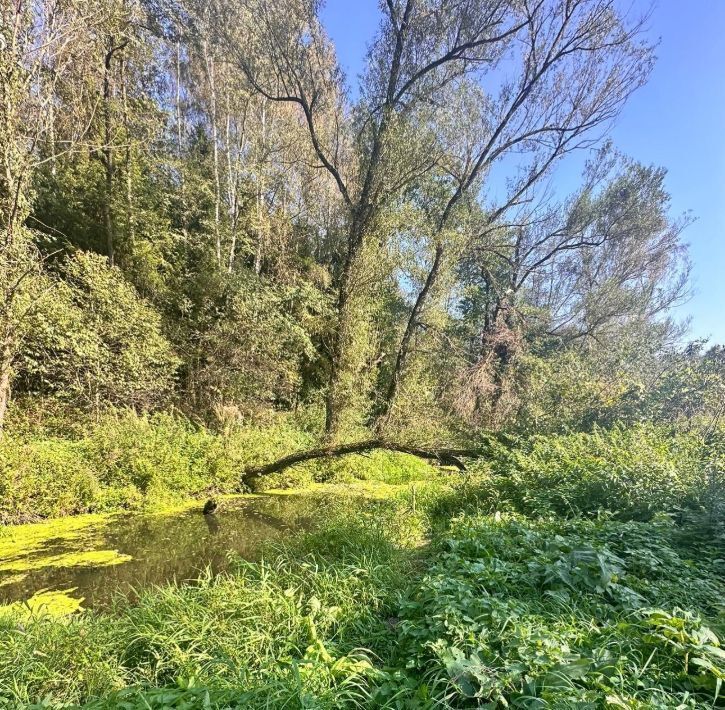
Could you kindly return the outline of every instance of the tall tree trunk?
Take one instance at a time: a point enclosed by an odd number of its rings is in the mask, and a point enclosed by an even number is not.
[[[265,230],[263,204],[264,192],[266,188],[265,176],[266,141],[267,119],[267,110],[266,103],[262,101],[261,112],[261,132],[259,153],[257,163],[257,182],[256,205],[257,233],[257,241],[254,266],[255,273],[259,275],[262,269],[264,254]]]
[[[103,94],[104,110],[104,129],[102,153],[103,157],[105,189],[104,193],[103,212],[104,228],[106,237],[106,249],[110,264],[113,265],[115,257],[114,230],[112,211],[112,200],[114,169],[114,158],[112,144],[111,90],[111,71],[114,48],[114,42],[113,37],[109,37],[109,48],[106,54],[104,64]]]
[[[112,206],[113,189],[115,168],[113,144],[113,126],[111,100],[113,96],[112,77],[112,62],[115,53],[122,50],[128,42],[126,39],[116,46],[114,36],[108,36],[108,48],[104,62],[103,95],[103,118],[104,132],[103,139],[104,143],[101,153],[105,176],[105,191],[103,209],[104,226],[106,237],[106,244],[109,261],[113,266],[115,256],[115,239]]]
[[[176,147],[179,178],[181,217],[181,227],[182,233],[186,238],[187,234],[187,212],[186,185],[183,164],[183,119],[181,101],[181,55],[180,40],[176,39],[176,46],[175,69],[175,102],[176,124],[176,135],[177,143]]]
[[[126,67],[122,57],[120,65],[121,76],[122,98],[123,118],[125,137],[125,164],[126,216],[128,248],[131,254],[133,252],[135,237],[135,220],[133,194],[132,171],[132,153],[130,123],[128,108],[127,85]]]
[[[353,278],[363,246],[363,235],[367,225],[364,221],[357,221],[352,225],[348,251],[341,274],[336,307],[337,320],[329,350],[330,360],[330,369],[328,381],[328,388],[325,401],[325,437],[328,442],[334,440],[339,431],[342,412],[346,405],[350,393],[346,392],[342,382],[346,371],[346,350],[350,343],[350,336],[354,314],[352,310]]]
[[[9,332],[6,332],[0,352],[0,439],[3,434],[6,415],[11,395],[11,391],[13,356],[12,340]]]
[[[213,163],[215,198],[214,225],[215,247],[217,263],[220,268],[222,264],[221,233],[220,229],[221,213],[221,185],[219,163],[217,112],[217,100],[216,73],[214,57],[209,55],[207,42],[204,42],[204,52],[210,91],[211,107],[211,113],[210,118],[211,122],[213,155]]]
[[[366,234],[376,218],[383,148],[390,124],[394,117],[395,94],[399,79],[404,45],[404,35],[414,4],[413,0],[407,0],[396,34],[396,43],[387,82],[386,98],[381,110],[380,122],[375,131],[369,159],[359,198],[352,207],[347,252],[340,280],[337,308],[338,320],[330,350],[330,372],[326,402],[325,434],[328,441],[333,440],[338,432],[341,416],[347,394],[341,386],[345,368],[342,360],[349,336],[351,322],[354,315],[351,311],[352,280],[359,257],[363,250]]]
[[[0,94],[2,101],[0,116],[0,148],[2,152],[2,177],[0,181],[0,227],[4,232],[4,248],[12,247],[15,237],[15,229],[22,221],[20,214],[20,203],[23,171],[18,169],[19,156],[18,137],[18,128],[20,120],[17,109],[24,88],[22,84],[20,42],[23,13],[22,5],[18,3],[10,12],[8,26],[10,40],[0,53]]]
[[[230,104],[229,91],[225,95],[226,112],[225,127],[226,184],[227,190],[227,202],[229,222],[230,241],[227,264],[228,273],[232,274],[236,255],[237,232],[239,217],[239,190],[240,154],[244,149],[246,120],[243,118],[242,133],[236,146],[232,134],[232,109]]]

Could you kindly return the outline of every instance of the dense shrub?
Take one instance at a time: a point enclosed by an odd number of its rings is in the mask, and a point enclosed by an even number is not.
[[[13,523],[79,513],[139,507],[147,502],[157,503],[191,497],[209,492],[232,492],[240,489],[242,469],[247,465],[261,462],[309,444],[311,435],[283,416],[265,426],[237,426],[223,433],[215,433],[176,414],[138,415],[127,410],[108,414],[90,427],[88,433],[79,437],[48,436],[45,432],[35,437],[29,429],[22,434],[6,436],[0,443],[0,523]],[[266,485],[280,485],[291,479],[271,476]],[[312,473],[303,471],[296,474],[309,480]]]
[[[490,473],[479,491],[499,504],[530,514],[592,515],[600,511],[610,511],[620,519],[647,519],[659,511],[675,511],[685,506],[705,503],[708,495],[708,453],[699,437],[688,434],[676,434],[648,425],[640,425],[625,429],[616,427],[609,430],[596,429],[592,432],[564,435],[536,436],[511,448],[499,447],[493,459],[478,469]]]
[[[62,263],[54,283],[53,298],[43,300],[43,307],[33,312],[29,335],[18,363],[19,380],[15,388],[27,393],[40,393],[95,412],[102,405],[130,406],[145,409],[157,406],[167,400],[171,392],[179,362],[162,330],[161,318],[151,305],[141,297],[119,269],[110,265],[105,257],[78,251]]]
[[[234,473],[225,455],[221,440],[202,427],[194,426],[183,418],[168,414],[159,414],[148,417],[127,414],[117,417],[108,417],[82,444],[87,458],[94,463],[100,482],[107,487],[134,487],[143,495],[157,498],[169,493],[188,494],[211,488],[229,489],[234,487]]]
[[[137,414],[131,411],[111,411],[96,422],[85,419],[86,434],[70,426],[65,437],[55,430],[39,427],[37,435],[30,424],[0,441],[0,523],[15,523],[86,512],[107,511],[140,507],[146,503],[164,503],[213,492],[228,493],[244,489],[241,478],[245,467],[270,461],[294,451],[313,446],[318,433],[310,426],[305,413],[269,417],[263,425],[230,424],[216,432],[192,422],[179,413]],[[436,469],[416,457],[375,450],[371,454],[310,462],[265,477],[254,484],[258,490],[280,487],[301,487],[316,481],[348,483],[363,480],[400,484],[437,477]]]
[[[53,439],[27,442],[5,437],[0,444],[0,523],[20,522],[40,518],[63,516],[87,511],[99,497],[100,486],[95,472],[77,442]]]

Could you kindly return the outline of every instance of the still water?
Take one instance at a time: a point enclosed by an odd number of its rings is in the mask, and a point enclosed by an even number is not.
[[[83,608],[105,608],[121,594],[132,600],[142,589],[172,581],[182,582],[197,579],[208,568],[217,573],[231,566],[230,553],[248,559],[258,558],[263,544],[309,527],[321,502],[314,497],[287,495],[263,495],[255,497],[222,500],[214,515],[202,515],[201,508],[168,514],[131,514],[92,519],[88,522],[68,520],[33,526],[31,534],[21,534],[15,539],[6,535],[0,539],[0,604],[27,600],[40,592],[65,592],[74,599],[82,599]]]

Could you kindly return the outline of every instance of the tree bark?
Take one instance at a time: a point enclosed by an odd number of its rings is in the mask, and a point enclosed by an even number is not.
[[[4,429],[5,418],[11,394],[11,386],[13,351],[9,337],[7,337],[0,353],[0,438],[2,438]]]
[[[101,153],[105,174],[105,197],[103,207],[104,226],[106,234],[107,252],[110,264],[114,264],[115,253],[113,216],[112,211],[112,201],[115,166],[112,141],[112,117],[111,113],[112,81],[111,73],[113,57],[116,52],[121,50],[127,45],[128,40],[123,41],[118,45],[114,45],[114,36],[108,36],[108,50],[105,56],[104,65],[103,90],[104,122],[104,143]]]
[[[181,100],[181,51],[180,40],[176,39],[176,46],[175,69],[175,100],[177,155],[179,179],[179,187],[181,215],[181,230],[184,237],[188,237],[187,222],[187,213],[186,184],[184,172],[183,157],[183,120]]]
[[[371,439],[338,445],[330,445],[298,452],[286,456],[264,465],[247,467],[244,471],[242,476],[243,480],[257,478],[286,469],[297,464],[322,458],[331,458],[378,449],[404,453],[448,466],[453,466],[462,471],[467,470],[461,458],[475,458],[485,454],[485,449],[481,448],[462,449],[456,448],[428,448],[404,443],[387,441],[383,439]]]
[[[221,215],[221,186],[219,165],[218,144],[217,107],[217,93],[215,59],[208,52],[208,47],[205,41],[204,49],[207,73],[209,83],[211,104],[210,116],[212,135],[213,162],[215,201],[214,226],[216,258],[218,266],[222,268],[222,256],[220,227]]]
[[[135,217],[133,193],[132,168],[132,152],[130,123],[128,105],[127,84],[126,67],[122,57],[120,64],[122,96],[123,120],[125,135],[125,177],[126,199],[126,221],[127,237],[128,243],[127,248],[131,254],[134,248],[135,240]]]
[[[332,334],[332,342],[329,350],[330,360],[330,367],[327,392],[325,402],[325,434],[327,441],[332,442],[338,433],[345,399],[342,385],[345,369],[343,360],[348,342],[352,317],[351,307],[353,272],[362,248],[362,237],[352,239],[341,275],[336,307],[337,315],[337,322]]]
[[[110,265],[114,264],[114,235],[111,200],[112,200],[114,164],[113,152],[111,144],[112,122],[110,105],[111,91],[111,66],[114,49],[112,36],[109,40],[110,47],[105,57],[103,87],[104,113],[104,143],[102,151],[105,179],[105,190],[103,206],[103,214],[107,254]]]

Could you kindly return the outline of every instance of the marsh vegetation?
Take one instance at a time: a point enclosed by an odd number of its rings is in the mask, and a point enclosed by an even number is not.
[[[673,213],[665,168],[624,154],[608,139],[610,128],[651,73],[656,54],[646,15],[620,0],[386,0],[356,83],[341,68],[316,0],[0,0],[0,674],[0,708],[532,708],[709,708],[725,706],[725,531],[725,347],[690,339],[674,310],[690,293],[687,231],[692,217]]]

